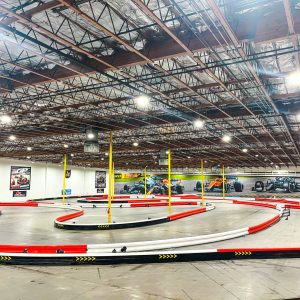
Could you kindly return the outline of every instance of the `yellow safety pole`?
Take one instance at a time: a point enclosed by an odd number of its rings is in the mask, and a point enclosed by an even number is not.
[[[62,201],[63,206],[65,203],[65,198],[66,194],[65,196],[66,190],[66,175],[67,159],[67,154],[64,154],[64,158],[63,171],[63,186],[62,191],[63,189]]]
[[[168,213],[171,214],[171,151],[169,148],[168,153]]]
[[[113,167],[111,176],[112,178],[112,200],[114,199],[115,195],[115,163],[113,160]]]
[[[223,164],[222,166],[222,182],[223,186],[222,190],[223,200],[225,199],[225,168]]]
[[[201,188],[202,202],[202,206],[206,205],[205,204],[204,201],[204,163],[202,158],[201,161]]]
[[[109,182],[108,205],[108,223],[112,222],[111,221],[111,211],[112,193],[112,183],[113,185],[112,178],[112,170],[113,166],[112,153],[112,147],[113,149],[112,140],[112,131],[110,131],[110,137],[109,141],[110,145],[109,150]]]
[[[147,166],[145,166],[144,173],[144,178],[145,176],[144,181],[144,196],[146,200],[147,192],[147,179],[146,181],[147,172],[146,174]]]

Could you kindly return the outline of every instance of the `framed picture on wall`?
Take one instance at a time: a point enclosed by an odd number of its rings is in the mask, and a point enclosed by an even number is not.
[[[15,166],[11,166],[10,179],[10,190],[30,190],[31,178],[31,167],[25,167]]]
[[[95,171],[95,188],[106,188],[106,172],[104,171]]]
[[[66,178],[70,178],[71,176],[71,171],[72,170],[68,169],[66,171]]]

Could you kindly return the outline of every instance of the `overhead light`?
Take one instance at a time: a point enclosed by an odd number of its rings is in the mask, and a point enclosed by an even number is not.
[[[69,155],[72,157],[74,157],[74,154],[72,153]]]
[[[207,160],[205,160],[204,163],[207,163]]]
[[[148,96],[144,95],[141,95],[135,98],[134,99],[135,102],[138,108],[144,109],[148,107],[149,107],[150,103],[150,98]]]
[[[10,123],[12,120],[10,116],[6,115],[2,115],[0,118],[1,122],[5,124]]]
[[[103,161],[104,159],[102,156],[101,160]]]
[[[275,163],[272,162],[269,164],[273,165]]]
[[[294,72],[290,74],[286,77],[286,84],[291,87],[299,87],[300,89],[300,71],[295,71],[297,72]]]
[[[133,142],[133,146],[137,147],[139,145],[138,142]]]
[[[247,154],[248,150],[247,148],[243,148],[242,150],[245,154],[246,152]]]
[[[94,139],[95,138],[95,134],[93,132],[89,132],[87,135],[87,138],[90,139]]]
[[[255,157],[258,157],[260,155],[256,154]]]
[[[199,129],[204,127],[205,122],[202,120],[198,119],[194,121],[193,124],[194,128],[195,128]]]
[[[231,141],[232,137],[231,139],[231,136],[227,135],[225,135],[222,137],[222,141],[227,143]]]
[[[64,144],[64,148],[68,148],[69,146],[66,144]]]
[[[105,155],[106,156],[110,155],[106,152]]]
[[[32,149],[32,147],[27,147],[27,151],[31,151]]]
[[[32,157],[28,156],[25,158],[29,159]]]
[[[13,141],[16,140],[16,136],[12,135],[10,135],[9,138],[9,140]]]

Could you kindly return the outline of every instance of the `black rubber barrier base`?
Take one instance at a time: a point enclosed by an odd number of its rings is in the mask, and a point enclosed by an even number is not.
[[[131,228],[142,227],[151,225],[155,225],[165,223],[170,221],[169,217],[164,217],[166,218],[154,219],[152,220],[150,219],[137,222],[119,223],[114,223],[99,225],[87,225],[89,224],[84,225],[78,224],[78,225],[74,223],[73,224],[63,223],[64,224],[54,222],[54,225],[56,228],[70,230],[105,230],[118,229]]]
[[[25,254],[21,256],[14,256],[13,254],[8,256],[0,256],[0,264],[23,265],[91,265],[133,264],[156,263],[185,262],[192,261],[232,260],[253,259],[270,259],[293,258],[300,258],[300,250],[267,251],[263,251],[243,250],[245,251],[229,252],[181,253],[171,253],[173,252],[165,253],[136,255],[134,254],[125,254],[121,256],[116,255],[86,256],[73,256],[71,257],[63,254],[55,257],[50,255],[46,257],[31,257]]]

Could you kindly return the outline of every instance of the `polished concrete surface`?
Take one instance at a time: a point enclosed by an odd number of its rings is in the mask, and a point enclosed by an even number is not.
[[[19,299],[24,300],[41,299],[45,300],[52,299],[70,300],[85,299],[196,299],[290,299],[300,297],[300,259],[282,259],[278,260],[256,260],[200,262],[138,265],[51,267],[27,266],[0,266],[0,282],[1,300]],[[120,230],[95,232],[91,231],[83,232],[63,231],[53,227],[53,219],[67,212],[59,209],[37,208],[22,208],[2,207],[3,214],[0,218],[0,243],[71,243],[89,242],[93,243],[159,239],[197,235],[234,229],[256,224],[274,215],[276,211],[269,209],[249,206],[224,204],[219,203],[216,210],[165,224],[141,228]],[[282,219],[279,223],[264,231],[253,235],[222,242],[192,247],[198,249],[220,247],[229,247],[300,246],[300,211],[293,211],[288,221]],[[115,217],[142,218],[148,214],[163,215],[167,208],[162,208],[113,210]],[[90,216],[90,220],[105,217],[105,209],[89,209],[85,218]],[[174,212],[187,209],[186,208],[174,208]]]
[[[272,209],[241,205],[223,204],[219,203],[217,209],[171,222],[158,225],[136,228],[99,231],[71,231],[54,228],[53,221],[56,217],[69,213],[69,211],[55,208],[35,207],[2,207],[3,214],[0,218],[0,243],[16,243],[20,244],[25,243],[51,244],[60,243],[109,243],[127,241],[138,241],[164,239],[215,233],[242,228],[260,223],[275,215],[277,211]],[[112,213],[112,220],[123,221],[146,219],[148,217],[161,217],[167,215],[168,207],[152,207],[148,208],[113,208]],[[85,215],[74,220],[74,221],[91,223],[96,222],[107,222],[107,216],[106,208],[94,208],[89,209],[85,209]],[[191,207],[177,207],[171,209],[174,213],[191,209]]]

